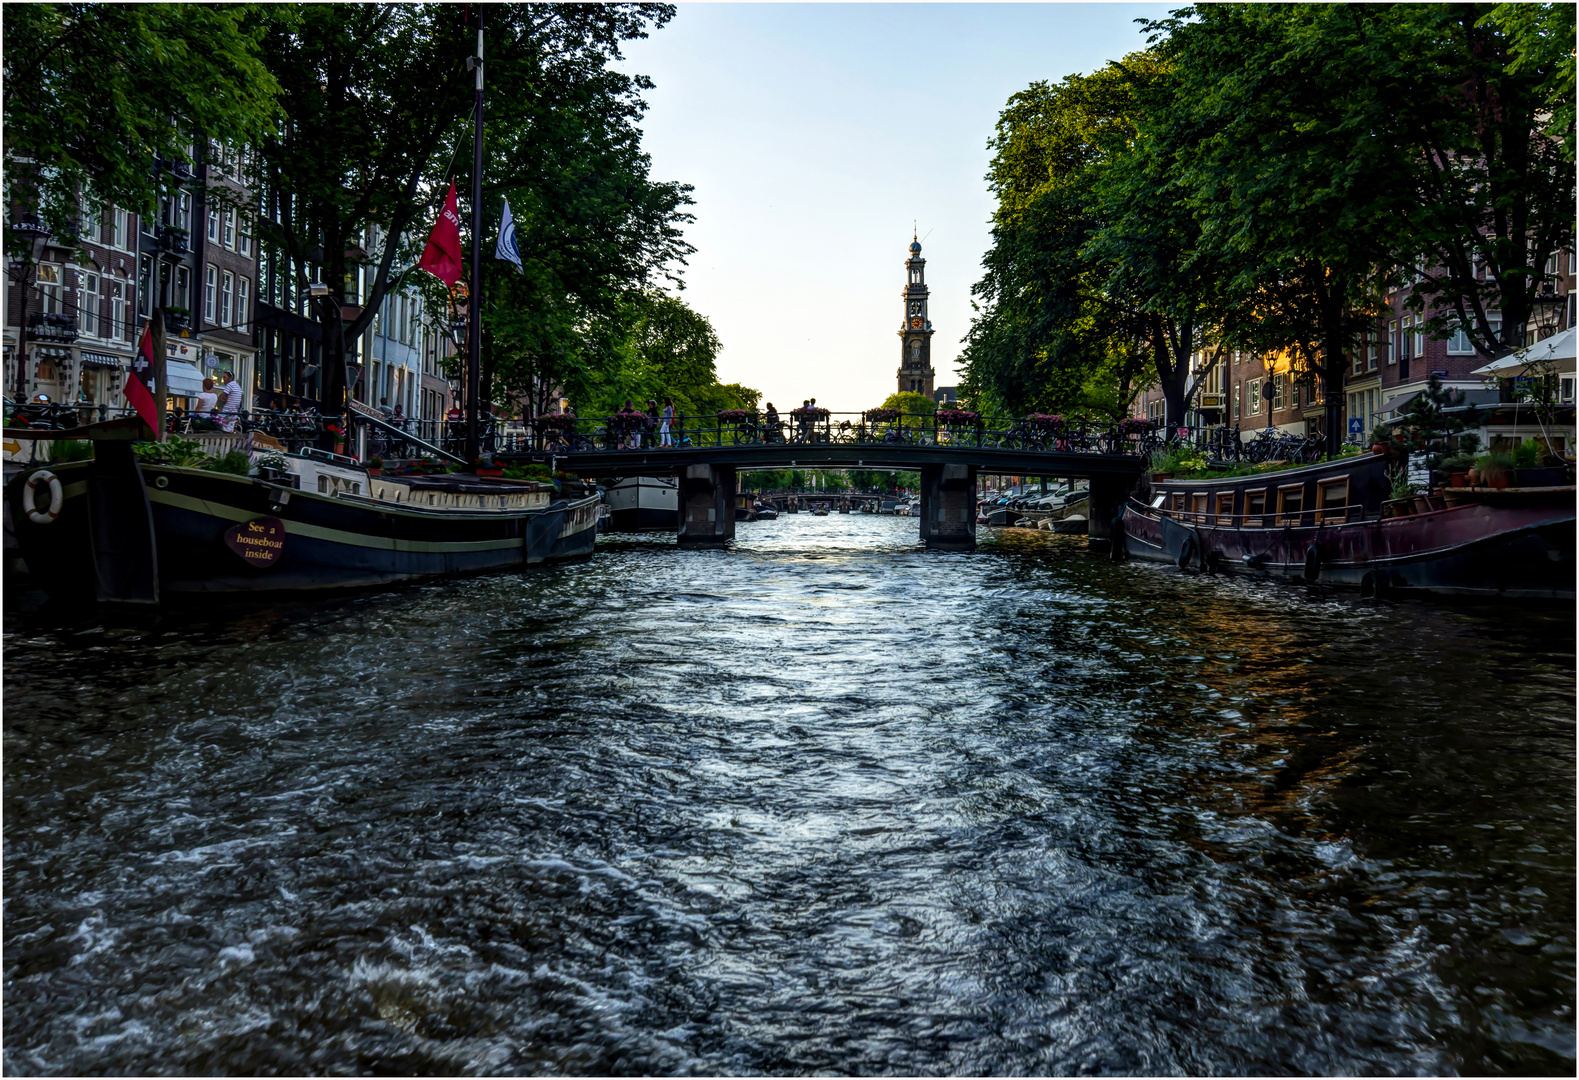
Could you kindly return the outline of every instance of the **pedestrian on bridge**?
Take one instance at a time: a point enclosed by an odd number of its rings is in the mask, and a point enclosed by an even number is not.
[[[665,448],[672,447],[671,426],[675,413],[672,399],[665,397],[661,415],[660,413],[661,423],[659,429],[661,440],[660,445]]]

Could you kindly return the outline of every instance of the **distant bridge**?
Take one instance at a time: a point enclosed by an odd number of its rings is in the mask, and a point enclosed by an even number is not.
[[[977,474],[1087,478],[1091,483],[1090,535],[1094,546],[1107,546],[1109,525],[1160,439],[1144,420],[1112,425],[1062,420],[1058,417],[991,418],[960,411],[945,411],[936,416],[906,416],[879,409],[860,414],[833,414],[819,409],[814,416],[793,413],[777,423],[746,412],[728,412],[705,418],[677,417],[670,429],[670,447],[644,416],[632,413],[600,418],[541,417],[534,434],[495,454],[501,460],[543,463],[590,478],[673,475],[680,477],[680,543],[692,547],[722,547],[733,535],[738,471],[842,468],[915,471],[921,475],[920,533],[929,548],[970,550],[975,547]]]

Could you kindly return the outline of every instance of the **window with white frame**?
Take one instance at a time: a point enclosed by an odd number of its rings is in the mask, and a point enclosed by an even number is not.
[[[1471,342],[1467,330],[1462,326],[1454,326],[1448,336],[1446,350],[1449,355],[1473,355],[1476,350]]]
[[[96,337],[99,333],[99,313],[100,289],[99,276],[96,272],[86,271],[78,274],[78,313],[79,333]]]
[[[1400,350],[1398,330],[1398,320],[1391,320],[1388,325],[1388,332],[1390,348],[1387,362],[1389,366],[1395,364]]]
[[[128,311],[127,296],[131,286],[129,281],[116,281],[110,286],[112,327],[108,336],[118,340],[131,341],[131,332]]]
[[[219,239],[219,210],[216,208],[211,208],[208,213],[207,232],[207,238],[210,243],[217,243]]]
[[[243,333],[247,332],[249,317],[249,280],[244,277],[238,277],[237,281],[236,316],[236,330]]]
[[[1422,315],[1416,322],[1416,331],[1413,336],[1413,351],[1412,355],[1423,358],[1425,351],[1425,336],[1423,332],[1424,317]]]
[[[1261,392],[1263,379],[1252,379],[1247,383],[1246,396],[1250,406],[1249,410],[1252,415],[1261,414],[1263,398]]]
[[[190,269],[185,266],[179,266],[176,273],[174,306],[190,311],[191,303],[190,299],[191,279]]]
[[[227,327],[231,326],[232,318],[234,287],[234,275],[227,270],[222,276],[220,299],[220,326]]]
[[[235,228],[236,214],[234,209],[229,209],[224,212],[223,219],[223,246],[228,249],[234,250],[235,244]]]
[[[217,270],[214,265],[210,264],[205,267],[205,284],[204,317],[205,322],[211,325],[214,323],[216,312]]]
[[[112,247],[123,250],[127,249],[130,232],[131,215],[126,211],[118,207],[113,207],[111,213],[111,223],[110,242]]]
[[[60,314],[62,309],[61,265],[53,263],[40,263],[37,268],[37,288],[40,295],[42,311],[47,314]]]
[[[238,218],[236,240],[238,253],[244,256],[250,255],[250,236],[247,229],[245,220]]]

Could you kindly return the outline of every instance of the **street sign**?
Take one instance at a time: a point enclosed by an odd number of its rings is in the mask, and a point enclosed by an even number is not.
[[[1439,377],[1447,377],[1449,373],[1447,370],[1434,370],[1429,373]]]
[[[1363,419],[1356,417],[1348,419],[1348,433],[1354,435],[1363,433]]]

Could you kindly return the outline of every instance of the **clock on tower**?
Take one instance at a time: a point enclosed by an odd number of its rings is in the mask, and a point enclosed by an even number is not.
[[[934,371],[930,362],[930,344],[933,333],[927,310],[929,292],[924,279],[925,260],[921,256],[921,245],[914,235],[909,249],[910,257],[906,260],[907,282],[903,293],[904,317],[898,332],[901,340],[901,363],[897,374],[899,391],[920,393],[932,398],[934,387]]]

